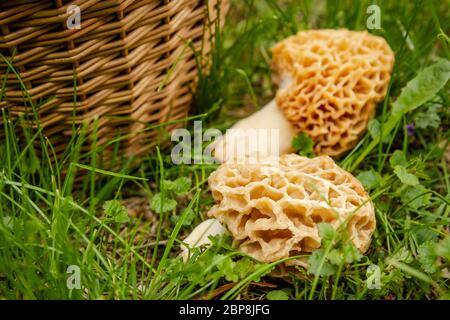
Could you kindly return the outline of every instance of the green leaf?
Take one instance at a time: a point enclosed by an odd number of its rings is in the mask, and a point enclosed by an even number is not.
[[[267,292],[266,298],[269,300],[289,300],[289,296],[288,295],[285,291],[281,290],[273,290],[268,293]]]
[[[429,127],[434,128],[438,128],[440,124],[441,120],[440,116],[439,115],[440,110],[440,106],[436,104],[432,104],[427,110],[419,113],[414,117],[415,127],[424,129]]]
[[[195,217],[195,214],[193,210],[188,208],[184,209],[188,211],[182,225],[185,227],[190,226],[192,223]],[[176,224],[181,217],[183,216],[184,212],[184,211],[179,215],[175,215],[171,217],[171,219],[172,223]]]
[[[392,254],[391,259],[405,263],[410,263],[414,260],[410,251],[406,246],[401,246],[397,251]]]
[[[368,124],[368,130],[372,138],[375,139],[380,137],[380,122],[376,119],[371,119]]]
[[[164,198],[162,198],[162,193],[156,193],[151,200],[150,207],[151,209],[157,213],[162,213],[171,211],[175,209],[177,205],[177,204],[176,200],[168,198],[166,194]]]
[[[450,61],[444,59],[440,59],[435,63],[420,71],[416,77],[407,83],[407,85],[403,89],[400,95],[393,105],[392,114],[393,117],[400,117],[420,106],[435,96],[444,86],[450,78]]]
[[[238,275],[239,279],[243,279],[254,272],[255,270],[255,264],[250,258],[246,257],[244,257],[236,262],[234,272]]]
[[[217,266],[218,270],[222,273],[226,280],[232,282],[236,282],[239,280],[238,276],[234,271],[235,262],[232,261],[231,257],[226,255],[220,254],[216,255],[215,255],[212,261],[212,264],[217,264]]]
[[[128,214],[126,213],[121,213],[119,214],[114,217],[114,221],[118,223],[126,223],[130,221],[130,218]]]
[[[127,210],[119,200],[108,200],[110,201],[106,201],[103,206],[104,211],[107,216],[115,216],[122,213],[127,213]]]
[[[3,217],[2,218],[2,222],[4,226],[11,230],[13,230],[14,224],[14,219],[10,216],[5,216]]]
[[[450,62],[444,59],[440,59],[434,64],[420,71],[416,77],[409,81],[402,91],[398,99],[394,102],[391,114],[383,127],[383,137],[378,137],[372,141],[352,164],[349,171],[353,171],[378,144],[396,127],[406,113],[415,109],[435,96],[444,86],[450,77]]]
[[[299,134],[292,140],[291,147],[299,154],[307,157],[311,157],[314,156],[314,150],[313,152],[314,143],[310,136],[303,132]]]
[[[172,183],[174,183],[174,187],[173,191],[178,195],[188,192],[190,190],[192,183],[191,179],[187,177],[179,177]]]
[[[173,181],[169,180],[164,180],[163,183],[164,189],[166,190],[175,192],[178,195],[188,192],[190,190],[192,183],[191,179],[187,177],[180,177]]]
[[[308,259],[308,273],[321,276],[329,276],[334,274],[337,270],[337,269],[334,265],[327,261],[326,257],[324,257],[325,253],[324,249],[322,248],[321,248],[316,250],[312,253]],[[322,265],[321,266],[322,261],[324,261]]]
[[[438,238],[438,231],[429,227],[430,226],[436,224],[436,216],[431,212],[423,210],[422,213],[429,215],[425,217],[420,220],[421,225],[417,226],[411,230],[411,232],[416,242],[420,245],[422,245],[427,242],[431,241],[436,242]]]
[[[351,263],[360,260],[362,256],[360,252],[352,242],[351,242],[349,243],[348,243],[344,246],[343,251],[344,258],[346,263]]]
[[[175,189],[175,185],[174,181],[168,180],[163,180],[163,186],[164,190],[173,191]]]
[[[405,189],[401,192],[401,199],[402,203],[414,209],[418,209],[421,207],[429,205],[431,196],[430,192],[425,194],[423,193],[427,192],[427,189],[421,185],[417,185],[419,186],[410,186]]]
[[[125,223],[131,220],[128,214],[128,211],[119,200],[109,200],[111,201],[106,201],[103,206],[104,211],[106,216],[109,216],[113,218],[115,222],[120,223]]]
[[[406,168],[402,166],[398,165],[396,165],[394,169],[394,171],[395,173],[402,183],[403,183],[410,186],[414,186],[419,185],[419,181],[417,177],[414,175],[408,172]]]
[[[450,236],[446,236],[445,238],[436,245],[435,251],[437,255],[444,257],[450,262]]]
[[[321,239],[321,244],[322,246],[326,246],[336,239],[336,230],[328,223],[322,222],[318,224],[317,225],[318,229],[322,240]]]
[[[344,258],[343,253],[336,249],[331,249],[327,257],[330,262],[335,265],[340,265],[344,262]]]
[[[430,241],[429,241],[420,245],[417,250],[418,252],[419,261],[421,264],[422,269],[426,272],[431,274],[437,272],[438,270],[437,263],[436,265],[437,257],[433,250],[434,243]]]
[[[364,171],[358,174],[357,178],[363,185],[368,190],[376,188],[381,182],[382,178],[380,174],[377,172],[373,170],[367,170],[369,171]]]
[[[407,161],[406,156],[403,151],[399,150],[395,150],[391,157],[389,161],[392,168],[394,168],[397,166],[401,166],[406,168],[408,166],[408,162]]]
[[[379,139],[381,134],[381,125],[379,120],[377,119],[371,119],[369,122],[368,126],[368,130],[370,134],[373,139]],[[391,139],[391,135],[389,133],[383,132],[383,137],[384,135],[383,141],[384,143],[388,143]]]

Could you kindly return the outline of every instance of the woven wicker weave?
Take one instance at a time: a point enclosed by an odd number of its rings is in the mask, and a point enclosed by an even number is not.
[[[190,39],[196,51],[205,54],[210,50],[211,35],[218,12],[225,12],[225,1],[179,0],[81,0],[75,1],[51,0],[0,0],[0,53],[8,58],[19,73],[32,101],[37,107],[43,132],[52,142],[57,153],[61,153],[65,148],[72,133],[73,120],[77,125],[90,120],[88,135],[94,130],[93,119],[98,118],[97,127],[98,145],[104,144],[120,135],[128,137],[120,146],[121,154],[138,155],[147,152],[157,139],[157,130],[142,130],[151,125],[184,118],[187,114],[191,97],[191,87],[197,74],[194,52],[187,44]],[[7,71],[7,63],[0,58],[0,80],[7,74],[6,95],[0,102],[0,109],[5,107],[11,120],[32,112],[15,73]],[[81,29],[67,29],[66,22],[68,18],[67,7],[73,4],[79,6],[81,13]]]

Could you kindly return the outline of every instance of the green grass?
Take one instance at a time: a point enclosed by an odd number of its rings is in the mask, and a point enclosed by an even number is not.
[[[115,150],[112,157],[121,168],[113,171],[102,165],[102,147],[96,145],[96,130],[87,140],[85,127],[76,128],[62,158],[57,159],[50,143],[42,132],[37,116],[38,105],[29,100],[30,116],[37,124],[34,130],[26,129],[17,122],[9,123],[7,110],[2,110],[4,140],[0,141],[0,299],[258,299],[267,297],[274,299],[450,299],[450,189],[449,168],[444,158],[450,135],[449,83],[425,101],[408,103],[408,112],[395,113],[393,108],[401,103],[396,101],[406,84],[439,58],[450,59],[450,43],[448,35],[450,16],[448,1],[375,1],[381,8],[382,29],[373,32],[386,38],[397,57],[388,97],[378,106],[376,120],[358,145],[338,163],[359,178],[370,192],[376,207],[377,228],[369,251],[363,256],[354,253],[345,241],[345,234],[323,228],[323,248],[310,257],[311,270],[301,270],[288,281],[267,276],[277,263],[261,264],[232,249],[230,238],[218,238],[207,250],[197,250],[186,265],[178,256],[180,239],[202,220],[213,203],[206,179],[216,166],[207,164],[173,165],[169,148],[162,143],[135,168]],[[216,36],[216,47],[209,58],[211,72],[200,75],[192,116],[184,120],[191,130],[194,118],[203,120],[203,129],[214,128],[224,130],[241,117],[253,112],[273,97],[275,89],[272,85],[269,48],[278,41],[302,29],[344,27],[355,30],[365,30],[366,9],[373,1],[303,1],[233,1],[222,33]],[[81,272],[81,289],[67,289],[67,267],[77,265]],[[381,289],[367,289],[367,267],[377,265],[381,272]],[[1,87],[0,98],[5,99],[5,76],[0,74]],[[406,124],[415,123],[416,131],[412,137],[407,134]],[[134,205],[142,216],[129,215]],[[7,72],[21,76],[12,64]],[[91,146],[89,154],[80,151],[85,145]],[[77,186],[74,181],[80,175],[85,178]],[[331,252],[347,259],[331,259]],[[123,137],[119,137],[110,142],[114,147]]]

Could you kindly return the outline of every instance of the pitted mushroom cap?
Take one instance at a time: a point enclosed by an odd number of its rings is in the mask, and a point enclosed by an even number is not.
[[[263,165],[223,164],[209,176],[209,184],[216,203],[207,214],[217,219],[227,227],[241,251],[263,262],[273,262],[291,256],[308,253],[319,247],[321,242],[317,224],[321,222],[327,222],[335,229],[346,222],[350,238],[361,252],[367,251],[376,223],[373,205],[360,182],[349,173],[338,167],[330,157],[322,156],[311,159],[293,154],[288,154],[280,157],[277,163]],[[297,260],[299,265],[305,265]]]
[[[338,156],[354,147],[362,133],[366,130],[368,122],[374,115],[376,104],[382,100],[385,96],[394,62],[394,55],[388,44],[383,38],[369,34],[368,32],[344,30],[315,30],[303,31],[280,42],[272,49],[273,57],[274,80],[278,82],[288,76],[292,78],[292,82],[287,88],[281,89],[277,92],[276,100],[279,107],[298,132],[305,132],[315,141],[314,152],[319,155]]]

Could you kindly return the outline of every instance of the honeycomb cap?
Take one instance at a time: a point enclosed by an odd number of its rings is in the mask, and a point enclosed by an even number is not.
[[[385,97],[394,62],[394,55],[384,38],[372,35],[365,31],[333,30],[325,30],[302,31],[278,43],[272,50],[272,62],[275,83],[280,84],[282,80],[288,76],[292,78],[290,85],[279,89],[276,96],[278,106],[297,131],[306,133],[315,141],[314,150],[317,155],[339,156],[355,146],[362,133],[366,130],[368,122],[374,115],[376,104]]]
[[[236,244],[241,251],[262,262],[272,262],[288,257],[311,252],[322,245],[317,223],[326,222],[336,229],[345,222],[351,240],[361,252],[365,252],[369,246],[376,223],[373,204],[360,182],[349,173],[338,167],[330,157],[322,156],[311,159],[294,154],[287,154],[280,157],[278,163],[261,165],[245,165],[233,163],[225,163],[209,176],[209,185],[216,203],[208,213],[208,217],[214,217],[226,226],[232,235]],[[305,265],[301,260],[288,260],[289,265]]]

